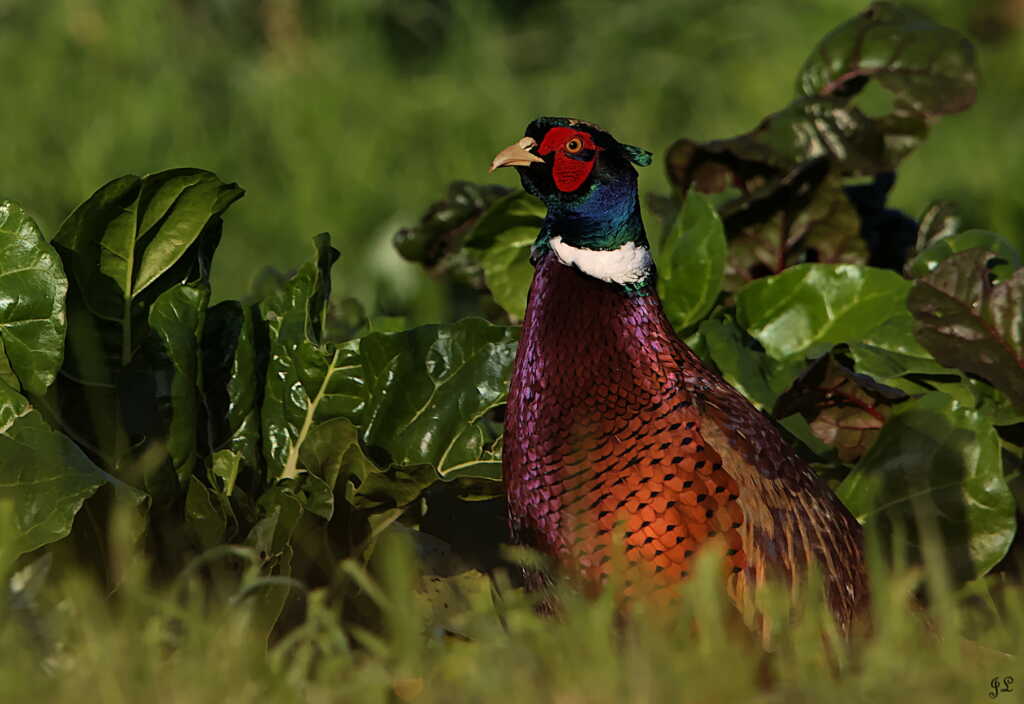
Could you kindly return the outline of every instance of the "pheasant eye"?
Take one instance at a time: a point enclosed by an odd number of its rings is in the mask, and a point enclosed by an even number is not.
[[[574,137],[565,144],[565,148],[567,152],[575,154],[581,151],[583,147],[583,141],[578,137]]]

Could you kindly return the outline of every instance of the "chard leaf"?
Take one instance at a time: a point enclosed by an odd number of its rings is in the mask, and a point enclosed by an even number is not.
[[[187,478],[188,486],[185,504],[185,528],[191,532],[200,547],[205,550],[221,544],[225,541],[227,526],[227,519],[222,510],[221,506],[213,500],[211,491],[194,476]]]
[[[103,186],[68,216],[53,241],[70,276],[67,300],[69,342],[56,395],[62,423],[105,457],[115,475],[141,474],[159,505],[184,489],[195,459],[198,421],[196,389],[199,382],[198,347],[208,296],[206,290],[212,257],[221,235],[221,213],[244,193],[235,184],[225,184],[210,172],[194,169],[175,169],[140,178],[126,175]]]
[[[975,374],[987,380],[1007,395],[1019,410],[1024,410],[1024,269],[1017,270],[1012,276],[996,285],[992,283],[991,264],[999,258],[983,249],[970,249],[950,256],[914,283],[907,304],[915,320],[914,332],[918,340],[941,364]]]
[[[674,329],[681,331],[699,322],[712,310],[721,289],[726,253],[726,241],[722,223],[717,213],[705,196],[692,191],[688,196],[662,247],[658,284],[665,311]]]
[[[99,318],[127,324],[132,303],[162,276],[180,263],[192,266],[185,256],[201,240],[201,236],[219,223],[219,216],[244,193],[236,184],[224,184],[212,173],[196,169],[175,169],[143,177],[125,176],[108,183],[72,212],[61,226],[54,239],[91,312]]]
[[[356,419],[362,414],[363,396],[356,342],[334,344],[323,340],[327,302],[330,296],[330,268],[339,255],[324,233],[315,239],[316,259],[302,266],[296,274],[261,303],[260,308],[266,321],[269,343],[269,359],[261,415],[264,455],[270,479],[297,477],[300,447],[316,422],[339,416]]]
[[[779,396],[793,381],[802,370],[801,360],[777,360],[766,355],[760,345],[735,324],[729,317],[722,320],[714,319],[704,321],[700,326],[710,357],[727,381],[734,386],[761,410],[769,410],[773,408]]]
[[[910,283],[891,271],[852,265],[803,264],[788,269],[780,274],[751,282],[737,293],[737,322],[763,345],[770,356],[780,358],[804,353],[817,345],[830,345],[857,340],[871,330],[903,310]]]
[[[538,235],[538,228],[531,225],[513,227],[495,236],[494,243],[480,255],[480,261],[483,268],[485,282],[496,302],[506,311],[513,322],[522,320],[525,315],[528,294],[534,272],[530,259],[531,248]]]
[[[546,210],[539,201],[521,189],[498,198],[482,213],[465,240],[465,245],[480,264],[483,270],[485,284],[497,303],[508,313],[512,321],[520,320],[525,316],[526,301],[533,275],[533,267],[530,261],[531,248],[543,223]]]
[[[858,519],[885,526],[897,521],[912,521],[919,516],[937,522],[948,558],[958,577],[965,580],[984,574],[1002,559],[1011,544],[1016,529],[1015,502],[1003,475],[999,437],[987,418],[976,411],[964,408],[944,393],[933,392],[898,407],[880,432],[876,441],[838,488],[837,494]]]
[[[907,399],[907,395],[899,390],[883,385],[864,375],[855,373],[833,352],[820,357],[794,381],[791,387],[778,397],[773,413],[779,419],[799,412],[809,424],[810,431],[825,444],[834,448],[841,462],[854,462],[870,448],[890,415],[894,404]]]
[[[244,306],[236,301],[225,301],[206,310],[202,342],[202,374],[203,396],[208,427],[208,444],[219,455],[221,450],[228,450],[239,455],[249,467],[256,469],[262,466],[260,424],[260,407],[268,359],[268,353],[263,320],[254,306]]]
[[[86,499],[93,495],[108,479],[68,437],[53,430],[26,399],[5,383],[0,382],[0,501],[9,500],[13,503],[14,535],[4,538],[11,541],[14,554],[23,554],[63,538],[70,533],[75,516]]]
[[[863,90],[869,80],[875,80],[893,94],[898,103],[928,116],[963,111],[975,101],[978,79],[973,48],[966,37],[952,29],[940,25],[913,9],[887,2],[874,2],[868,9],[833,30],[819,42],[800,71],[797,82],[798,94],[805,96],[834,96],[847,100]]]
[[[0,365],[3,369],[3,379],[16,388],[23,388],[32,395],[41,396],[52,383],[63,360],[66,324],[65,303],[67,279],[55,250],[44,238],[37,225],[20,206],[10,201],[0,200]]]
[[[167,451],[181,487],[188,484],[198,459],[197,430],[201,407],[199,395],[201,372],[199,353],[206,308],[209,297],[209,288],[206,284],[189,285],[179,284],[160,295],[149,309],[149,326],[159,341],[150,356],[153,372],[158,378],[154,400],[165,419]]]
[[[384,449],[390,462],[404,466],[431,465],[444,480],[462,477],[500,478],[500,458],[492,450],[499,434],[498,427],[485,416],[504,401],[515,352],[519,329],[493,325],[481,319],[468,318],[451,325],[428,325],[400,333],[367,335],[360,344],[367,400],[363,439],[366,446]]]
[[[1013,270],[1021,266],[1020,254],[1009,241],[995,233],[982,230],[969,230],[935,240],[908,263],[905,272],[912,277],[919,277],[935,270],[942,261],[957,253],[976,248],[980,248],[993,253],[1006,261]]]
[[[885,380],[912,374],[924,375],[949,374],[949,370],[934,360],[930,353],[915,338],[913,330],[913,318],[905,308],[869,331],[858,340],[849,342],[849,349],[858,371],[879,380]]]

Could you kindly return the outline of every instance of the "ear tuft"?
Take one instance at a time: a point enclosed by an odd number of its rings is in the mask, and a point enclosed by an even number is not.
[[[638,166],[644,167],[651,164],[653,156],[651,152],[635,146],[623,144],[622,146],[625,154],[630,161]]]

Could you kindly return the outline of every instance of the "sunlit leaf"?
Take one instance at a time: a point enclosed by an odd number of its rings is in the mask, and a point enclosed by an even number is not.
[[[451,479],[462,476],[500,478],[500,459],[487,452],[500,434],[485,415],[505,400],[519,329],[493,325],[482,320],[469,318],[452,325],[430,325],[391,335],[373,334],[363,339],[360,346],[367,396],[364,437],[365,445],[384,449],[391,462],[406,466],[429,464],[444,478]]]
[[[36,224],[21,207],[10,201],[0,200],[0,353],[0,364],[16,376],[15,388],[22,387],[31,394],[41,395],[53,381],[63,359],[66,323],[65,298],[68,282],[56,252],[46,241]],[[11,374],[4,374],[5,382],[13,381]]]
[[[763,344],[769,355],[779,358],[802,353],[816,345],[855,341],[905,308],[905,302],[911,283],[892,272],[875,268],[847,265],[804,264],[789,269],[780,274],[748,283],[737,295],[737,322]]]
[[[67,536],[71,530],[75,516],[86,499],[108,480],[103,474],[70,439],[52,429],[26,399],[4,383],[0,382],[0,499],[12,499],[14,508],[15,535],[4,538],[12,541],[15,554],[25,553]]]
[[[666,314],[675,330],[682,330],[702,320],[714,306],[721,288],[726,254],[726,243],[722,223],[710,202],[700,194],[691,191],[662,247],[661,259],[658,263],[658,286]]]

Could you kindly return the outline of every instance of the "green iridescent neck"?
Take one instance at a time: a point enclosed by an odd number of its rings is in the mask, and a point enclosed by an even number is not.
[[[563,243],[575,249],[593,252],[595,258],[607,259],[624,250],[650,249],[640,210],[635,178],[619,180],[613,183],[595,183],[587,194],[574,202],[555,201],[548,203],[548,212],[538,237],[533,246],[534,259],[551,250],[551,238],[559,237]],[[630,295],[645,295],[654,281],[655,270],[652,263],[647,274],[639,280],[618,284]]]

